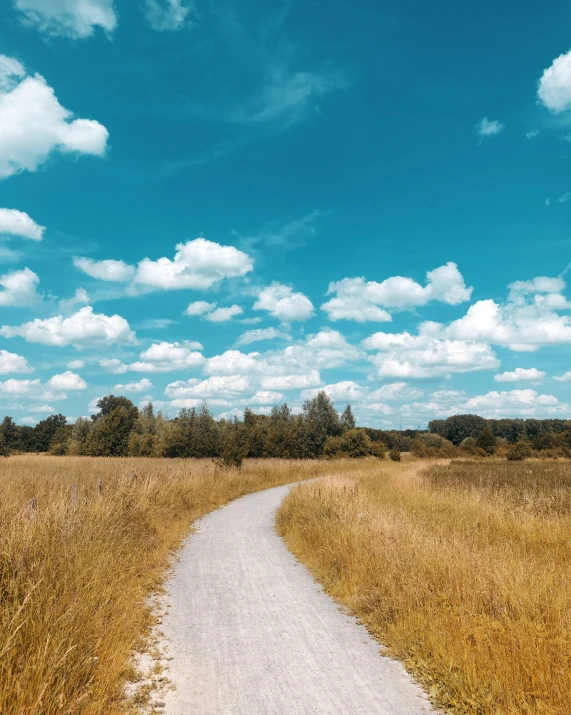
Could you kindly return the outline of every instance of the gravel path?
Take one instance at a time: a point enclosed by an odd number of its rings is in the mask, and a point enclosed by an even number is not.
[[[274,530],[274,513],[290,487],[279,487],[242,498],[202,519],[183,549],[173,576],[168,583],[166,602],[170,609],[162,623],[170,662],[167,675],[176,688],[164,696],[165,715],[412,715],[431,712],[431,707],[420,688],[412,682],[400,664],[379,654],[379,648],[361,625],[346,615],[316,584],[307,570],[292,556]]]

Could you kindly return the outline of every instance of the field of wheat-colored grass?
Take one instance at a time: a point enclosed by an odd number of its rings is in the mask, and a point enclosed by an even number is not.
[[[302,485],[291,492],[278,512],[277,527],[294,553],[311,568],[330,594],[357,613],[373,634],[422,681],[436,704],[451,713],[520,715],[524,713],[563,714],[571,712],[571,462],[536,462],[510,463],[495,461],[427,465],[416,460],[398,464],[382,463],[374,476],[368,473]]]
[[[129,671],[129,658],[152,622],[147,598],[160,584],[172,554],[190,530],[192,521],[230,500],[254,491],[325,474],[351,472],[352,462],[332,462],[272,460],[247,460],[242,470],[218,470],[210,460],[121,459],[75,457],[15,456],[0,460],[0,714],[5,715],[50,715],[61,714],[106,715],[125,711],[121,696],[123,683]]]

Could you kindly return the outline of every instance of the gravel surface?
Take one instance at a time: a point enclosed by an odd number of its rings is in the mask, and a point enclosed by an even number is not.
[[[279,487],[242,498],[202,519],[182,550],[172,578],[168,581],[165,601],[169,609],[162,626],[167,653],[171,658],[166,675],[176,688],[164,694],[164,711],[168,715],[414,715],[433,711],[421,689],[415,685],[399,663],[380,654],[379,647],[362,626],[345,614],[316,584],[308,571],[292,556],[274,530],[275,511],[290,487]]]

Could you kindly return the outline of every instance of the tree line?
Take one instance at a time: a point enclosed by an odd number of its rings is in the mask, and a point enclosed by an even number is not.
[[[274,407],[269,415],[257,414],[247,407],[241,418],[215,420],[205,402],[200,408],[183,409],[172,420],[160,412],[155,413],[152,403],[139,410],[127,397],[108,395],[97,401],[98,413],[88,418],[80,418],[70,425],[62,414],[53,415],[31,427],[17,425],[11,417],[5,417],[0,427],[0,453],[25,452],[49,452],[59,455],[162,457],[177,458],[218,458],[226,464],[239,466],[244,458],[261,458],[266,457],[304,459],[340,456],[356,457],[385,456],[385,444],[370,437],[365,430],[357,428],[350,404],[339,415],[326,392],[319,392],[314,398],[306,401],[300,414],[294,414],[286,404]]]
[[[62,414],[48,416],[34,427],[17,425],[11,417],[5,417],[0,426],[0,456],[16,452],[50,452],[57,455],[133,457],[215,458],[228,465],[239,466],[244,458],[266,458],[315,459],[327,457],[384,457],[388,450],[392,459],[399,459],[400,452],[412,452],[420,457],[483,457],[494,454],[520,460],[535,453],[545,456],[571,456],[571,420],[551,419],[488,419],[475,415],[458,415],[430,422],[427,430],[381,430],[357,426],[350,404],[339,415],[327,393],[323,391],[304,403],[301,414],[294,414],[287,404],[273,407],[269,415],[257,414],[247,407],[240,418],[215,420],[205,402],[199,408],[183,409],[172,420],[161,412],[155,412],[151,403],[139,410],[127,397],[110,395],[101,398],[97,404],[99,411],[90,418],[80,418],[70,425]]]

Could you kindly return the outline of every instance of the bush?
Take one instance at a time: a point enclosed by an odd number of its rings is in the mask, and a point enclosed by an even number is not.
[[[530,445],[525,441],[518,441],[510,447],[506,454],[507,460],[512,461],[522,461],[531,456],[532,452]]]
[[[401,461],[401,454],[399,450],[395,449],[391,449],[389,452],[389,456],[391,460],[397,462]]]

